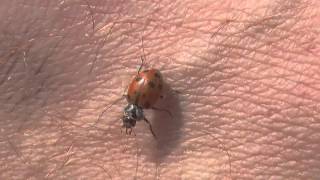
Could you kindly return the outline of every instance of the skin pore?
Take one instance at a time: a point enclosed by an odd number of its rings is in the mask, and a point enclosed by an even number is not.
[[[319,2],[310,0],[218,1],[211,0],[175,1],[63,0],[59,1],[41,0],[15,1],[3,0],[0,4],[0,118],[0,179],[272,179],[318,179],[320,172],[320,119],[319,6]],[[117,101],[139,66],[143,48],[146,56],[146,66],[160,69],[169,88],[156,107],[169,109],[174,117],[160,111],[147,110],[145,113],[159,139],[155,140],[144,122],[138,122],[134,130],[135,136],[122,134],[120,117],[127,101]],[[97,120],[104,108],[114,103],[111,107]],[[180,94],[173,93],[170,89],[179,90]]]

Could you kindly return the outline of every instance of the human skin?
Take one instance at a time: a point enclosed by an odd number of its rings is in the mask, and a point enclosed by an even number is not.
[[[3,0],[0,4],[0,118],[0,179],[318,179],[320,172],[320,119],[319,9],[319,1],[298,0],[278,1],[224,1],[102,1],[90,0],[51,1],[47,0],[9,1]],[[146,56],[146,68],[154,67],[161,70],[168,87],[163,98],[154,106],[171,110],[173,117],[161,111],[146,110],[145,114],[152,124],[158,139],[154,139],[145,123],[139,122],[130,136],[121,131],[121,116],[126,100],[118,101],[140,64],[140,55]],[[111,104],[113,105],[102,114],[103,110]]]

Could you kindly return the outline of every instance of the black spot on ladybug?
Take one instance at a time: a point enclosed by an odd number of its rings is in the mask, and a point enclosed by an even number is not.
[[[136,82],[137,80],[137,82],[141,80],[143,78],[139,76],[138,75],[135,79]]]
[[[146,102],[145,102],[144,106],[145,108],[149,108],[150,107],[150,103],[148,101]]]
[[[153,81],[149,81],[148,85],[152,88],[155,88],[155,83]]]
[[[161,91],[163,87],[162,84],[159,84],[158,87]]]
[[[161,76],[159,72],[155,72],[154,76],[157,78],[160,78]]]

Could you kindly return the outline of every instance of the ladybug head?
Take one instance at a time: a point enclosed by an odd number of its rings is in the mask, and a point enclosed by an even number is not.
[[[128,104],[124,109],[124,113],[122,119],[123,123],[123,127],[128,128],[134,127],[136,123],[136,121],[142,120],[144,118],[143,109],[140,107],[136,105],[132,104]]]
[[[134,104],[128,104],[124,109],[124,113],[122,119],[123,123],[123,127],[126,128],[126,133],[129,128],[130,130],[129,134],[131,133],[131,129],[136,125],[136,121],[144,120],[149,126],[151,132],[154,137],[156,138],[156,136],[149,121],[145,118],[143,111],[143,108],[138,106]]]

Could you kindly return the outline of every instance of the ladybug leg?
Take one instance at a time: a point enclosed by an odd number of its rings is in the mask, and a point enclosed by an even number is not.
[[[126,133],[127,135],[131,135],[133,133],[134,136],[136,136],[136,134],[133,129],[134,128],[126,128]]]
[[[129,102],[129,98],[128,91],[129,86],[126,86],[123,92],[122,97],[123,98],[127,100],[127,102]]]
[[[172,113],[168,110],[167,109],[163,109],[155,107],[150,108],[157,111],[159,111],[166,112],[172,119],[173,117]]]
[[[126,136],[127,135],[129,134],[128,129],[129,128],[126,128],[123,126],[121,129],[121,134],[123,134],[123,129],[125,128],[125,132]]]
[[[130,135],[132,131],[132,129],[131,128],[126,128],[126,134],[128,135],[129,134]],[[129,131],[127,130],[129,129]]]
[[[132,132],[135,137],[136,135],[136,134],[133,128],[131,128],[131,132]],[[130,134],[131,134],[131,133],[130,132]]]
[[[126,94],[123,94],[123,96],[121,96],[127,100],[128,103],[129,99],[128,97],[130,97]]]
[[[124,90],[122,97],[126,99],[128,101],[129,101],[127,92],[128,88],[127,86]]]
[[[147,118],[146,120],[145,116],[143,120],[149,125],[149,128],[151,132],[155,139],[157,139],[157,138],[152,128],[152,126],[150,122],[148,120]]]

